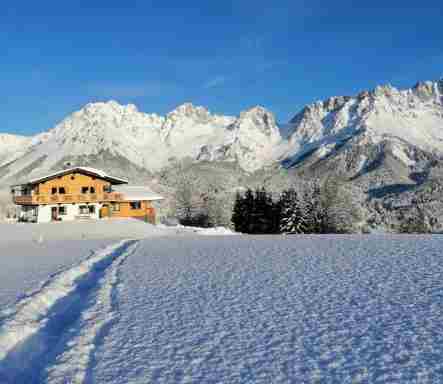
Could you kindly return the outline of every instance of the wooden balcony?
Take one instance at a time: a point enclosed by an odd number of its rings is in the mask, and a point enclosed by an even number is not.
[[[23,195],[21,196],[13,196],[13,200],[15,204],[22,205],[31,205],[33,204],[32,199],[33,201],[33,196],[29,195]]]
[[[37,205],[71,203],[88,203],[113,202],[118,202],[123,200],[123,196],[121,193],[113,192],[108,193],[92,194],[65,194],[43,195],[31,195],[13,196],[13,202],[18,205]]]

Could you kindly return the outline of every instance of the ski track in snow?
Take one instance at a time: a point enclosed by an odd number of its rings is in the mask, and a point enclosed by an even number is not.
[[[192,383],[443,383],[443,334],[441,330],[443,315],[443,236],[270,236],[178,237],[143,240],[125,240],[94,253],[90,258],[52,276],[37,290],[17,303],[0,324],[0,384]]]
[[[90,377],[93,383],[316,383],[430,383],[443,381],[443,335],[441,331],[443,308],[443,282],[442,237],[335,236],[239,237],[232,238],[202,239],[163,239],[141,242],[136,251],[119,271],[125,284],[117,287],[117,297],[120,319],[111,328],[96,352],[97,363]]]
[[[17,303],[13,310],[9,310],[2,320],[0,331],[0,383],[4,384],[15,383],[84,383],[92,362],[95,345],[106,332],[114,317],[113,306],[113,290],[118,281],[118,269],[137,245],[137,240],[123,240],[93,254],[90,258],[66,270],[53,275],[37,290]]]

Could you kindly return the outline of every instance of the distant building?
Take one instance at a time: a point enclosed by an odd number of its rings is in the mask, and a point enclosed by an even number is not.
[[[76,167],[52,173],[48,175],[30,180],[22,184],[11,186],[13,202],[19,207],[18,218],[22,221],[42,223],[53,221],[70,221],[80,219],[122,218],[135,218],[144,220],[155,224],[156,218],[155,203],[164,198],[144,186],[129,186],[127,180],[111,176],[100,170],[87,167]]]

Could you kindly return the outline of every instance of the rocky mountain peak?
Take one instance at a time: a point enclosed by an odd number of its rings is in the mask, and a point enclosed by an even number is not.
[[[374,98],[381,97],[390,97],[396,94],[398,94],[398,89],[389,84],[385,84],[387,85],[380,85],[375,88],[372,92],[370,92]]]
[[[339,109],[351,99],[351,97],[347,96],[340,96],[336,97],[332,97],[323,102],[323,108],[330,112],[334,111]]]
[[[428,100],[434,98],[443,103],[443,79],[435,82],[430,81],[419,82],[413,87],[412,91],[419,97],[424,100]]]
[[[201,106],[195,106],[191,103],[187,102],[177,107],[171,112],[167,116],[168,119],[176,120],[183,117],[193,118],[199,120],[209,120],[211,117],[211,115],[207,109]]]
[[[241,113],[239,119],[234,123],[233,128],[239,130],[239,131],[252,129],[259,132],[264,135],[272,138],[281,139],[279,130],[274,114],[269,111],[265,108],[260,106],[256,106]]]

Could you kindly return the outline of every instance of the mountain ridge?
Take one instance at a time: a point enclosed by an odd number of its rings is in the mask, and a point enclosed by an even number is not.
[[[38,163],[38,168],[49,170],[63,163],[63,159],[87,156],[96,156],[103,151],[115,156],[124,158],[138,167],[151,171],[156,171],[174,162],[187,158],[197,161],[235,161],[245,172],[253,172],[270,165],[280,163],[289,168],[297,165],[302,158],[314,156],[319,160],[330,155],[353,137],[360,137],[359,144],[376,144],[386,139],[392,140],[399,158],[410,165],[414,162],[405,147],[414,146],[432,153],[443,153],[443,80],[419,82],[413,87],[400,90],[390,85],[379,86],[369,91],[363,91],[354,96],[337,96],[308,104],[289,121],[291,128],[287,137],[283,138],[274,115],[263,107],[257,106],[241,112],[238,117],[213,114],[206,108],[188,103],[181,104],[164,116],[141,112],[134,104],[122,105],[114,101],[89,103],[79,110],[72,113],[50,130],[28,137],[0,134],[0,138],[9,137],[0,142],[0,178],[14,179],[14,173]],[[12,164],[9,169],[4,169],[6,164]]]

